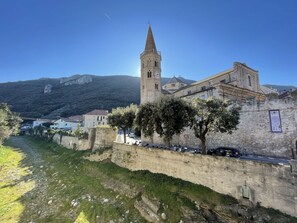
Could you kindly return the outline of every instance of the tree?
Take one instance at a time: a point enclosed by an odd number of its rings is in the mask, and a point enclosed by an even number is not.
[[[20,124],[22,120],[19,116],[19,114],[12,112],[9,108],[7,104],[3,103],[1,103],[0,106],[0,144],[2,144],[3,140],[7,138],[12,134],[14,134],[18,133]]]
[[[141,130],[143,135],[152,139],[153,141],[153,137],[155,130],[157,115],[157,108],[156,103],[149,102],[145,104],[143,104],[141,105],[136,114],[135,123],[136,126]]]
[[[147,136],[152,137],[155,131],[163,138],[165,143],[169,146],[172,139],[173,135],[181,133],[184,129],[186,127],[190,125],[190,118],[194,116],[194,111],[189,103],[179,98],[167,97],[161,97],[157,102],[141,105],[136,118],[136,123],[140,128],[146,137]]]
[[[113,127],[116,127],[122,130],[124,134],[124,143],[126,143],[126,136],[127,130],[133,127],[133,123],[135,118],[135,115],[137,110],[137,106],[133,104],[129,105],[131,106],[123,107],[119,107],[115,109],[113,109],[111,114],[108,115],[108,124]]]
[[[206,154],[206,134],[209,132],[218,132],[232,134],[232,131],[237,129],[237,125],[239,124],[240,114],[239,112],[241,108],[238,106],[227,101],[223,101],[219,99],[211,98],[205,100],[196,98],[192,100],[192,105],[195,110],[196,114],[192,118],[191,127],[194,131],[196,137],[200,139],[202,152],[204,154]]]

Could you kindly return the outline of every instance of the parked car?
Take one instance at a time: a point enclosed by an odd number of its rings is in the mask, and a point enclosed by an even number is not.
[[[135,138],[135,134],[130,132],[129,134],[128,132],[128,137],[133,138]]]
[[[241,155],[239,150],[235,148],[227,147],[219,147],[213,150],[209,150],[208,153],[210,155],[222,156],[235,157],[240,157]]]
[[[188,148],[188,150],[186,152],[194,154],[201,154],[201,152],[199,148]]]

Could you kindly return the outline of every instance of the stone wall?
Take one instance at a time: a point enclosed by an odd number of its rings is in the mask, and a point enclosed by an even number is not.
[[[234,131],[232,135],[219,133],[207,135],[207,146],[209,149],[218,147],[219,146],[224,146],[237,147],[243,152],[251,154],[269,155],[272,156],[292,158],[293,154],[296,153],[297,127],[297,101],[291,100],[272,100],[259,104],[255,103],[249,104],[245,104],[242,108],[240,116],[240,123],[238,126],[238,130]],[[200,146],[200,141],[194,135],[192,129],[187,129],[179,136],[173,137],[172,144],[179,144],[185,146]],[[281,118],[282,132],[280,133],[272,133],[270,127],[269,110],[279,110]],[[153,142],[163,144],[162,140],[155,134]],[[152,142],[148,139],[142,138],[142,142]]]
[[[222,145],[238,147],[243,151],[247,151],[249,153],[278,156],[291,158],[294,150],[296,152],[295,143],[297,136],[297,105],[296,101],[286,100],[274,100],[270,101],[266,101],[264,104],[256,105],[245,105],[242,109],[240,123],[237,130],[232,135],[224,134],[213,134],[209,136],[208,147],[213,148]],[[270,125],[269,110],[279,110],[280,112],[282,131],[281,133],[275,133],[271,132]]]
[[[112,147],[113,143],[116,139],[116,130],[113,128],[109,126],[100,126],[96,127],[96,129],[95,138],[93,150],[101,148]]]
[[[70,136],[62,136],[59,134],[55,134],[53,138],[53,141],[60,145],[61,145],[69,149],[80,150],[86,150],[90,149],[89,142],[88,140],[84,139],[80,139],[76,137]]]
[[[242,199],[242,188],[246,185],[249,190],[248,197],[254,204],[258,202],[265,207],[271,207],[293,216],[297,217],[297,179],[293,176],[290,165],[286,166],[234,159],[225,157],[216,157],[174,152],[175,151],[152,149],[124,144],[114,143],[113,148],[112,161],[118,165],[133,170],[149,170],[150,172],[163,174],[206,186],[220,193],[227,194],[232,196],[238,199]]]

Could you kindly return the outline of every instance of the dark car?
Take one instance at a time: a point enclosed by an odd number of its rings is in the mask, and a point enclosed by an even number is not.
[[[240,155],[241,155],[239,150],[235,148],[227,147],[219,147],[217,148],[209,151],[208,154],[213,155],[221,156],[236,157],[240,157]]]

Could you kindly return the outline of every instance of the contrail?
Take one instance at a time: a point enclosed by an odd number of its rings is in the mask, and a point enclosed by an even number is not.
[[[105,16],[108,20],[112,21],[111,17],[106,13],[104,13]]]

